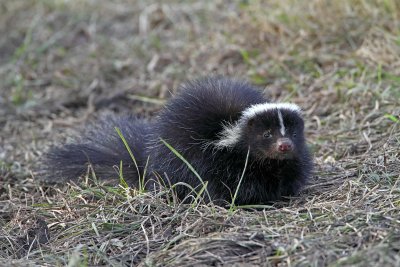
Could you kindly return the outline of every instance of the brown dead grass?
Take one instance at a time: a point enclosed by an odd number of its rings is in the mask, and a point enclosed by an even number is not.
[[[400,262],[400,99],[400,7],[396,0],[283,1],[201,2],[166,1],[162,4],[146,1],[33,1],[18,0],[0,3],[0,190],[0,265],[83,266],[337,266],[398,266]],[[125,113],[130,112],[152,117],[181,81],[214,73],[245,78],[261,86],[272,99],[294,101],[305,109],[309,143],[314,152],[317,168],[312,182],[298,198],[258,210],[239,209],[232,212],[210,205],[185,205],[165,200],[165,195],[138,195],[134,189],[128,190],[88,181],[56,188],[39,183],[35,172],[41,155],[55,141],[64,142],[66,132],[71,133],[88,121],[109,112]]]

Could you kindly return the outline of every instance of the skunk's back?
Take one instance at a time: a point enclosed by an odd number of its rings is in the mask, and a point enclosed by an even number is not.
[[[158,122],[156,126],[162,138],[169,139],[176,136],[176,132],[185,131],[187,133],[191,132],[193,138],[208,139],[213,139],[222,129],[222,124],[236,121],[240,116],[243,110],[252,105],[266,102],[267,101],[260,90],[257,89],[245,82],[221,77],[210,77],[189,82],[181,86],[179,93],[173,98],[169,102],[161,113]],[[184,140],[177,138],[177,142],[183,143],[190,140]]]

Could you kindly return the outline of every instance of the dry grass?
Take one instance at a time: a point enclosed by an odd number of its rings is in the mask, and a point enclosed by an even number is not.
[[[238,1],[232,4],[225,1],[186,2],[170,0],[160,4],[147,1],[79,1],[15,0],[0,3],[0,190],[0,265],[83,266],[209,266],[400,266],[400,6],[396,0],[282,1]],[[245,78],[261,86],[272,99],[295,101],[306,110],[308,139],[314,153],[317,166],[312,184],[297,198],[263,209],[230,211],[209,205],[184,205],[172,200],[167,202],[163,195],[139,195],[134,191],[88,181],[52,188],[39,182],[34,170],[40,168],[38,161],[46,148],[56,140],[65,140],[65,132],[72,132],[90,120],[109,112],[127,113],[132,112],[152,117],[179,82],[211,73],[216,73]]]

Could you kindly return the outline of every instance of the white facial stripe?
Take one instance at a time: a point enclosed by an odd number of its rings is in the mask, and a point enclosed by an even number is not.
[[[251,106],[243,111],[242,115],[242,119],[249,119],[254,117],[258,114],[264,112],[274,109],[284,109],[289,110],[293,112],[299,113],[300,115],[301,111],[300,107],[295,104],[289,103],[263,103],[261,104],[256,104]]]
[[[283,135],[281,136],[285,136],[285,128],[283,120],[282,114],[280,109],[276,110],[278,111],[278,115],[280,126],[280,133]]]
[[[237,144],[241,137],[243,127],[245,127],[246,123],[251,119],[255,117],[259,114],[265,112],[276,109],[278,113],[279,122],[280,126],[280,132],[284,137],[286,131],[281,110],[283,109],[291,111],[296,113],[300,115],[301,111],[300,107],[294,104],[288,103],[264,103],[262,104],[256,104],[251,106],[243,111],[241,116],[239,120],[234,123],[229,123],[224,125],[222,130],[219,134],[218,140],[211,142],[217,149],[228,148],[232,148]]]

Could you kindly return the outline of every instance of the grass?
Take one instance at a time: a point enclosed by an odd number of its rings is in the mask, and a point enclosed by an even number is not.
[[[115,127],[115,129],[118,135],[122,141],[131,158],[133,163],[140,178],[139,179],[139,192],[144,192],[145,188],[144,177],[145,179],[145,171],[142,173],[141,174],[136,160],[133,154],[129,145],[123,135],[121,131],[118,127]],[[127,189],[128,185],[124,179],[123,174],[122,165],[123,167],[123,163],[121,160],[120,165],[119,172],[120,180],[120,184]]]
[[[165,140],[161,139],[160,139],[162,143],[176,155],[179,159],[183,161],[190,171],[195,175],[197,179],[201,182],[202,186],[198,192],[197,192],[195,188],[190,188],[192,193],[193,191],[196,195],[196,197],[193,201],[193,205],[196,205],[201,198],[202,201],[203,197],[202,196],[204,191],[207,195],[208,199],[210,202],[211,198],[207,189],[207,187],[208,181],[204,182],[200,175],[198,173],[190,163],[174,148],[167,142]],[[187,184],[184,185],[189,187],[191,187]]]
[[[246,158],[242,174],[238,183],[238,186],[236,187],[234,195],[231,197],[232,199],[229,209],[230,212],[234,211],[236,208],[235,202],[237,197],[238,192],[241,187],[241,183],[242,183],[244,176],[245,178],[245,174],[248,164],[248,160],[250,151],[250,147],[247,152]]]
[[[165,1],[161,4],[147,1],[70,1],[16,0],[0,3],[0,265],[81,266],[109,265],[114,266],[191,266],[196,265],[241,266],[398,266],[400,262],[400,158],[400,88],[400,6],[396,0],[280,1]],[[311,184],[297,197],[269,206],[245,208],[235,207],[234,211],[199,202],[195,205],[180,203],[168,189],[153,195],[126,187],[112,187],[100,181],[89,171],[85,180],[56,187],[39,182],[40,159],[47,148],[56,142],[64,142],[88,121],[110,113],[135,113],[145,117],[153,117],[182,81],[211,73],[245,78],[257,84],[273,100],[295,102],[303,108],[306,119],[306,135],[315,157],[316,169]]]

